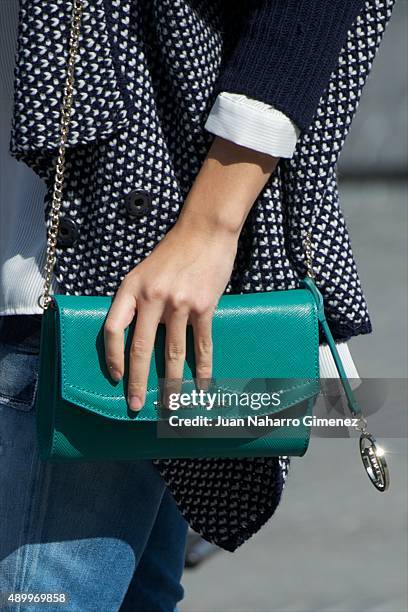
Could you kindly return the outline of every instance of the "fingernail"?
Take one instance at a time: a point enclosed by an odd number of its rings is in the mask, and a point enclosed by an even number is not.
[[[118,371],[120,370],[110,370],[110,373],[111,377],[115,382],[119,382],[121,380],[122,376],[122,374]]]
[[[141,409],[143,405],[142,399],[138,396],[133,396],[128,399],[129,406],[131,410],[135,410],[137,411]]]

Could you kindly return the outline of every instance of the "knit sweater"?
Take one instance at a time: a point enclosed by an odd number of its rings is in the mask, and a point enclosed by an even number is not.
[[[341,49],[345,42],[348,30],[364,5],[363,0],[255,0],[227,2],[226,13],[226,44],[220,76],[215,85],[215,92],[227,91],[243,93],[272,105],[290,117],[300,129],[306,129],[310,124],[321,96],[327,85]]]

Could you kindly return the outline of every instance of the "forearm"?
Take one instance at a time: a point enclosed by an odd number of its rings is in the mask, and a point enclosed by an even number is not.
[[[204,232],[211,236],[214,232],[238,237],[247,216],[254,202],[275,169],[279,159],[238,145],[229,141],[216,137],[184,204],[177,225],[190,231]]]

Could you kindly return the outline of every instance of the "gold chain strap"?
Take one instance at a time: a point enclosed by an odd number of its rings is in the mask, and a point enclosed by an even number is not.
[[[309,278],[314,279],[315,275],[313,267],[313,263],[312,240],[312,232],[313,231],[309,230],[304,241],[304,248],[306,264],[307,269],[306,273]]]
[[[47,239],[47,249],[43,275],[44,279],[43,291],[37,300],[40,307],[46,310],[52,301],[50,296],[52,276],[56,258],[57,235],[58,235],[65,169],[65,153],[70,124],[73,101],[75,63],[78,56],[80,29],[83,7],[83,0],[73,0],[73,6],[71,22],[67,74],[62,103],[60,119],[60,140],[55,172],[49,225]]]

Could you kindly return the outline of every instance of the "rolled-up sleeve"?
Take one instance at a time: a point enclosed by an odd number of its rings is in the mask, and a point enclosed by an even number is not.
[[[205,128],[210,132],[242,146],[276,157],[291,158],[295,149],[299,132],[297,126],[284,113],[265,103],[251,98],[245,95],[226,92],[222,92],[217,97],[206,121]]]
[[[363,0],[254,0],[251,4],[236,40],[224,60],[214,93],[229,92],[243,94],[268,104],[287,115],[301,130],[306,129],[311,122],[321,97],[328,84],[331,72],[337,64],[339,53],[346,41],[348,31],[363,7]]]

